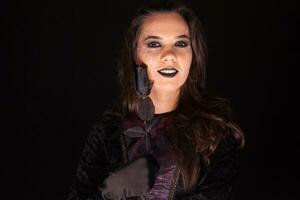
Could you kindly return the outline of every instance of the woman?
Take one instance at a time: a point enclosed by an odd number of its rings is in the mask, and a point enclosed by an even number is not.
[[[210,96],[206,94],[205,85],[205,46],[201,31],[200,22],[191,10],[180,2],[163,1],[141,8],[132,22],[125,39],[125,44],[119,66],[119,73],[120,83],[122,87],[120,101],[103,115],[99,123],[94,126],[85,145],[68,199],[206,199],[232,199],[237,175],[237,157],[239,148],[243,146],[244,140],[243,133],[233,120],[228,105],[224,99]]]

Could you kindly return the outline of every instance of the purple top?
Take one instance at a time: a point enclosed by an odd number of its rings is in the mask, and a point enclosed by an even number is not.
[[[176,168],[176,158],[170,142],[167,136],[168,134],[167,127],[172,121],[170,113],[165,113],[161,114],[156,114],[155,119],[159,118],[159,121],[151,128],[150,133],[151,140],[155,142],[152,143],[153,154],[160,166],[159,170],[155,178],[154,186],[144,195],[145,199],[150,200],[154,199],[159,200],[163,200],[168,199],[171,185],[175,176]],[[138,159],[146,154],[145,142],[145,138],[138,138],[133,144],[128,147],[128,158],[130,161]],[[143,121],[135,117],[125,120],[123,124],[124,130],[136,126],[143,127]]]

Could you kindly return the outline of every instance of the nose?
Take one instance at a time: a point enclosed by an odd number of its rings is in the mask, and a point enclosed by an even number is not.
[[[172,49],[170,49],[166,50],[166,51],[162,53],[161,57],[161,61],[166,62],[172,62],[172,63],[177,61],[176,55],[173,51]]]

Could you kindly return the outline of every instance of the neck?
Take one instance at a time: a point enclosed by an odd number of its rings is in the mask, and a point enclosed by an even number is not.
[[[179,95],[179,90],[175,92],[174,91],[170,92],[162,91],[155,91],[151,90],[150,95],[149,95],[155,107],[155,114],[157,114],[169,112],[173,111],[176,108]]]

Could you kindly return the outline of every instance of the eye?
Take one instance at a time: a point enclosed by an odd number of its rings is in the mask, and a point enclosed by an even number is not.
[[[162,46],[157,42],[153,41],[154,42],[149,42],[147,46],[150,48],[157,48]]]
[[[190,44],[189,43],[184,41],[177,41],[175,44],[175,46],[182,47],[180,48],[186,47]]]

